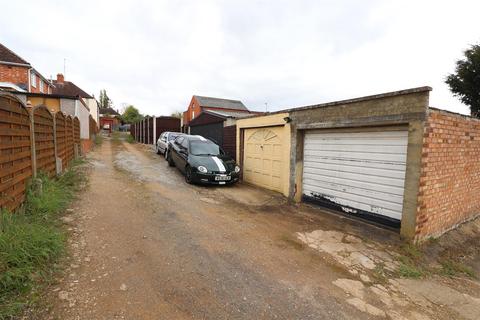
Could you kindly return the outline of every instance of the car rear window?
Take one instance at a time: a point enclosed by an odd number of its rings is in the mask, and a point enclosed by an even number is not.
[[[218,145],[208,141],[196,140],[192,140],[194,141],[190,141],[190,153],[194,155],[210,155],[215,156],[221,154],[221,150]]]

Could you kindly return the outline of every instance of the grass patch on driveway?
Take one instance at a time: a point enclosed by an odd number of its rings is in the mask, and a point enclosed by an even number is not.
[[[73,199],[76,192],[84,185],[85,177],[82,170],[78,168],[78,160],[61,176],[55,179],[51,179],[44,175],[39,175],[33,184],[32,182],[27,191],[26,200],[22,209],[15,213],[11,213],[4,210],[0,214],[0,319],[9,319],[20,313],[27,306],[34,304],[40,295],[42,290],[52,279],[53,274],[59,269],[57,263],[65,251],[65,236],[60,219],[62,213]]]
[[[413,244],[404,244],[400,250],[400,254],[397,258],[400,264],[397,270],[398,275],[405,278],[411,278],[415,279],[422,278],[432,275],[437,275],[450,277],[459,276],[466,276],[470,278],[476,278],[476,275],[473,269],[456,259],[447,257],[437,257],[436,262],[436,267],[429,264],[425,256],[425,252],[422,250],[422,246],[418,246]],[[430,243],[426,245],[435,245],[435,243]]]

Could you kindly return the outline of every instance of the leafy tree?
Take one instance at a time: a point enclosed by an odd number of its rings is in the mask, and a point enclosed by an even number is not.
[[[129,123],[129,124],[137,122],[142,120],[145,117],[141,114],[140,114],[139,110],[132,105],[128,105],[130,106],[127,106],[121,116],[123,122],[125,123]]]
[[[474,45],[464,52],[465,58],[456,62],[456,69],[454,74],[451,74],[447,77],[445,82],[449,85],[451,92],[457,97],[466,105],[470,106],[471,115],[480,118],[480,45]]]
[[[104,108],[111,107],[113,102],[112,101],[108,96],[105,89],[101,89],[103,90],[100,90],[99,101],[99,106],[100,108]]]
[[[173,117],[181,119],[183,115],[184,114],[180,111],[175,111],[177,112],[174,112],[170,115]]]

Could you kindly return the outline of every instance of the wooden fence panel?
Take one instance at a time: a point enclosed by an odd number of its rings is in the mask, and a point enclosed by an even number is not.
[[[66,126],[66,119],[65,115],[61,112],[57,112],[55,115],[56,138],[57,150],[57,155],[62,161],[62,171],[64,171],[67,165],[67,155]]]
[[[98,130],[97,123],[91,115],[89,115],[89,135],[90,139],[93,139],[94,135],[98,133]]]
[[[154,127],[155,123],[154,122],[154,118],[152,117],[151,116],[148,120],[148,138],[147,136],[148,142],[146,143],[151,144],[153,144],[154,138]]]
[[[72,118],[69,114],[66,118],[65,131],[66,129],[66,158],[67,164],[68,166],[71,162],[74,156],[74,152],[73,135],[74,137],[73,128],[73,122]]]
[[[35,145],[36,165],[37,173],[42,171],[51,177],[55,175],[56,171],[55,149],[54,130],[54,117],[46,106],[37,106],[32,109],[32,112],[34,124],[34,137]]]
[[[73,120],[73,141],[76,146],[78,154],[73,154],[76,156],[80,156],[82,152],[81,151],[81,146],[80,127],[80,120],[77,118],[79,117],[74,117]]]
[[[33,170],[32,165],[32,157],[30,127],[30,118],[28,110],[22,102],[16,98],[8,94],[0,94],[0,208],[5,208],[11,210],[18,208],[25,198],[25,192],[28,180],[32,177]]]
[[[233,126],[227,126],[223,128],[223,144],[222,146],[225,152],[231,156],[235,159],[236,159],[236,125],[231,125]]]

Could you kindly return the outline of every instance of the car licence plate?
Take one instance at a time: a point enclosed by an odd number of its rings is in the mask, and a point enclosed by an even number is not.
[[[217,175],[216,177],[215,175],[215,180],[218,181],[227,181],[231,180],[231,176],[225,175]]]

